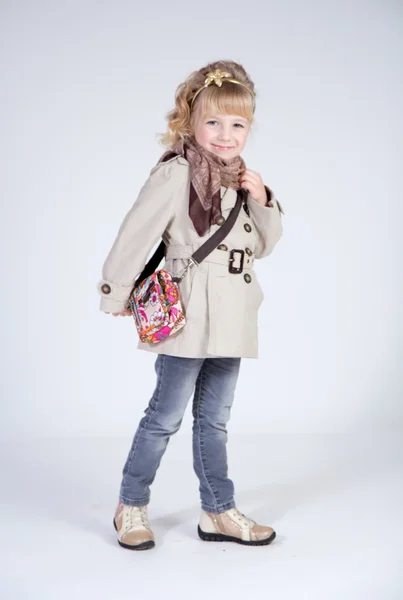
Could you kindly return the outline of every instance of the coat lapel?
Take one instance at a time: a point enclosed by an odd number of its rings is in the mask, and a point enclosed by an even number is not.
[[[235,206],[237,198],[237,193],[235,189],[229,188],[228,189],[223,186],[221,186],[220,191],[222,200],[221,203],[221,210],[224,211],[230,209],[231,209]]]

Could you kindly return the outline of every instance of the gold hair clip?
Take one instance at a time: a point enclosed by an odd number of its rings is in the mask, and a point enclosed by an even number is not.
[[[195,100],[198,94],[204,89],[210,85],[214,84],[221,88],[223,82],[227,81],[238,84],[244,87],[251,95],[253,99],[253,110],[255,110],[255,93],[251,90],[243,83],[235,79],[233,79],[231,73],[223,71],[220,69],[215,69],[217,70],[207,73],[204,85],[199,88],[195,93],[192,99],[190,108],[192,109]]]

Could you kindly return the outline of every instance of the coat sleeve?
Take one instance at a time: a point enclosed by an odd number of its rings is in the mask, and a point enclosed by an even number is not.
[[[270,254],[281,237],[283,232],[282,219],[283,210],[279,202],[271,189],[265,186],[267,197],[267,203],[265,207],[256,201],[248,194],[248,198],[247,202],[251,217],[257,232],[258,240],[256,245],[255,254],[255,258],[262,258]]]
[[[129,295],[136,279],[145,266],[149,254],[169,224],[174,214],[174,201],[180,188],[184,187],[183,168],[174,161],[160,163],[152,169],[148,178],[141,189],[136,200],[124,219],[102,268],[102,278],[97,285],[97,290],[101,296],[100,305],[100,310],[106,312],[121,312],[126,308]]]

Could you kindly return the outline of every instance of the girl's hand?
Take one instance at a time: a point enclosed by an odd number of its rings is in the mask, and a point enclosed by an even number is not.
[[[241,187],[246,188],[250,194],[253,199],[264,206],[268,205],[267,204],[267,195],[265,187],[262,179],[259,173],[256,172],[249,169],[243,169],[240,174],[239,181]]]
[[[113,314],[113,316],[129,316],[132,314],[130,309],[128,308],[120,312],[116,313],[105,312],[105,314]]]

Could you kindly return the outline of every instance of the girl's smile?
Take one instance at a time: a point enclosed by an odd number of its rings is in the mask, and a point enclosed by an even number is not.
[[[205,148],[218,156],[225,155],[225,159],[230,159],[239,155],[245,146],[249,131],[249,122],[243,117],[239,115],[217,114],[219,115],[200,115],[196,108],[196,113],[194,123],[194,134],[198,143]]]
[[[220,146],[213,144],[214,147],[221,151],[226,151],[231,149],[233,147],[231,146]]]

